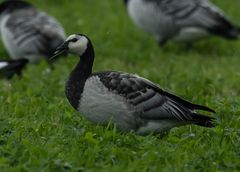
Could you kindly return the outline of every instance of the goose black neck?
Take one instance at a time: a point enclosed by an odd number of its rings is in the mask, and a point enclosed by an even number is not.
[[[72,106],[76,109],[78,109],[79,103],[84,87],[85,83],[88,78],[92,73],[92,69],[94,60],[94,50],[92,45],[89,41],[87,49],[84,54],[80,57],[80,61],[71,73],[68,81],[66,85],[66,95],[68,100]]]

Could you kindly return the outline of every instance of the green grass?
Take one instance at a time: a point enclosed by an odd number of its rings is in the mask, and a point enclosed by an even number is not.
[[[95,125],[82,118],[80,114],[74,111],[65,98],[64,92],[65,82],[71,70],[79,59],[71,56],[57,62],[55,71],[49,70],[48,66],[44,61],[39,65],[28,66],[22,79],[15,78],[10,81],[0,80],[0,171],[117,171],[229,171],[240,171],[240,86],[240,42],[231,42],[216,38],[198,42],[190,51],[183,51],[184,46],[170,43],[161,50],[153,38],[137,29],[130,20],[123,5],[121,0],[76,0],[66,1],[32,0],[33,3],[53,15],[61,21],[66,29],[67,34],[76,33],[84,33],[91,37],[95,47],[96,56],[94,71],[110,69],[136,73],[159,84],[164,88],[182,97],[199,104],[206,105],[216,110],[215,116],[219,124],[215,129],[208,129],[195,126],[186,126],[174,129],[167,135],[162,138],[155,136],[142,137],[131,134],[121,134],[113,129]],[[239,0],[224,1],[216,0],[214,1],[225,10],[233,20],[240,24]],[[7,53],[1,45],[0,52],[1,57],[7,57]]]

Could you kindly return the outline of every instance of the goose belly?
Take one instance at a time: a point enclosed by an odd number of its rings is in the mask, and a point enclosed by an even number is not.
[[[205,29],[194,27],[189,27],[187,28],[182,28],[180,32],[173,38],[174,41],[179,42],[187,42],[196,40],[209,36],[209,31],[208,33]]]
[[[143,124],[140,128],[139,126],[139,129],[135,132],[140,135],[156,134],[160,133],[161,134],[175,127],[181,126],[186,124],[186,123],[178,121],[170,120],[158,120],[160,121],[156,120],[155,121],[153,120],[149,120],[149,122],[148,120],[144,126]]]
[[[124,98],[119,95],[117,95],[110,91],[102,84],[99,78],[100,77],[95,76],[90,78],[86,81],[81,97],[78,109],[81,114],[89,120],[95,123],[106,125],[110,122],[111,122],[116,125],[118,129],[122,131],[126,131],[135,130],[136,126],[135,118],[134,117],[133,112],[130,107],[124,99]]]

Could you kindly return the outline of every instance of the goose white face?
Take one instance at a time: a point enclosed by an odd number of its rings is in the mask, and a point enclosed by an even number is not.
[[[71,53],[76,54],[80,56],[87,50],[88,44],[88,40],[85,36],[74,34],[75,35],[71,35],[67,38],[66,42],[68,42],[68,51]]]

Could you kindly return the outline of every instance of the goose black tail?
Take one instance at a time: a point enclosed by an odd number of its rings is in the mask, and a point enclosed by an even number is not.
[[[240,27],[238,26],[233,26],[232,30],[229,32],[229,39],[240,39]]]
[[[188,108],[190,108],[192,110],[201,110],[210,112],[215,113],[215,112],[214,110],[209,108],[205,106],[194,104],[187,101],[179,97],[167,92],[164,92],[164,94],[176,101],[180,103]]]
[[[207,127],[211,128],[216,126],[215,121],[214,123],[215,119],[215,118],[207,116],[200,114],[194,113],[190,116],[192,116],[192,121],[195,125],[204,126],[202,127]]]
[[[238,39],[240,39],[240,27],[237,27]]]
[[[215,113],[216,113],[214,110],[205,106],[195,104],[191,104],[191,108],[194,110],[201,110],[210,112]]]
[[[209,31],[216,35],[226,38],[226,39],[235,40],[240,38],[240,27],[235,25],[231,23],[227,20],[223,18],[222,18],[219,23],[219,25],[216,25],[216,26],[209,29]]]

